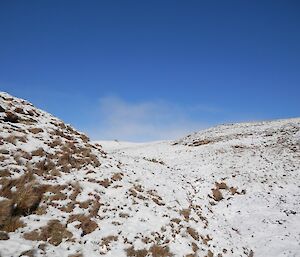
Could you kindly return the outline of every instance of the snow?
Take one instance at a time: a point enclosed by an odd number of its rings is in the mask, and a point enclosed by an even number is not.
[[[56,205],[48,206],[46,213],[41,215],[32,214],[21,218],[26,226],[9,233],[10,240],[0,240],[0,256],[18,256],[24,251],[34,249],[37,256],[66,256],[77,253],[87,256],[127,256],[126,249],[132,247],[136,250],[146,249],[151,257],[150,247],[154,245],[167,246],[174,256],[206,256],[210,250],[215,256],[249,256],[261,257],[270,256],[300,256],[300,120],[300,118],[252,123],[245,123],[224,125],[201,131],[175,141],[163,141],[144,143],[109,141],[94,142],[90,147],[101,163],[98,168],[90,165],[61,174],[46,181],[41,177],[37,178],[40,183],[55,185],[69,185],[62,192],[67,198],[53,201]],[[43,128],[43,132],[36,135],[28,132],[27,136],[30,140],[15,145],[7,143],[0,145],[0,150],[10,150],[10,157],[0,164],[0,169],[9,168],[12,173],[11,177],[15,179],[26,172],[26,167],[14,162],[13,155],[18,149],[28,152],[43,147],[48,154],[55,154],[58,147],[49,147],[50,132],[57,128],[54,123],[61,122],[49,114],[35,109],[40,115],[37,126]],[[39,250],[40,241],[30,241],[23,238],[24,233],[43,227],[52,219],[59,219],[73,235],[73,242],[65,240],[57,246],[46,243],[45,251]],[[97,196],[101,205],[99,212],[92,219],[99,227],[94,231],[83,236],[79,221],[66,223],[70,216],[76,214],[89,215],[89,209],[82,208],[79,204],[89,200],[95,200]],[[78,186],[81,190],[76,197],[76,205],[70,214],[59,209],[71,202],[72,189]],[[219,201],[214,200],[212,190],[216,188],[216,183],[225,182],[228,189],[220,189],[223,199]],[[1,137],[6,138],[13,127],[1,121]],[[70,132],[70,136],[78,142],[76,146],[82,148],[85,144],[78,135]],[[21,106],[26,110],[34,107],[21,102],[18,98],[13,98],[16,105]],[[107,155],[93,148],[96,143],[100,144]],[[0,105],[8,109],[8,103],[0,99]],[[35,156],[30,163],[38,162],[42,157]],[[28,125],[18,124],[24,130],[28,130]],[[107,237],[116,236],[116,240],[107,241]],[[0,93],[8,99],[12,96]],[[192,236],[191,229],[197,233]],[[47,192],[45,196],[54,195]],[[103,184],[106,178],[108,185]],[[6,199],[1,196],[0,201]]]

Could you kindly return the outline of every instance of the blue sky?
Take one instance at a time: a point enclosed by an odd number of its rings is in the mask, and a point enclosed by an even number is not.
[[[287,0],[259,1],[133,1],[59,1],[55,0],[33,1],[10,1],[0,0],[0,90],[26,99],[87,133],[94,139],[113,139],[143,141],[177,137],[196,130],[217,124],[230,122],[295,117],[300,115],[300,2]]]

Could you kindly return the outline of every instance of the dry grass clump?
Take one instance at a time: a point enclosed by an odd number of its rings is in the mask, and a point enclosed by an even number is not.
[[[1,169],[0,172],[0,177],[9,177],[11,174],[9,170],[7,169]]]
[[[219,201],[223,199],[223,196],[221,192],[218,188],[216,188],[214,189],[213,187],[212,191],[213,195],[213,199],[216,201]]]
[[[172,217],[171,222],[178,224],[182,221],[178,218],[173,218]]]
[[[204,257],[213,257],[214,255],[212,251],[210,250],[208,250],[207,255]]]
[[[148,253],[149,252],[145,249],[135,250],[133,246],[130,246],[132,247],[126,249],[125,251],[126,251],[127,256],[132,257],[146,257]]]
[[[37,134],[43,132],[43,129],[39,128],[29,128],[28,131],[34,134]]]
[[[92,232],[95,231],[98,226],[96,222],[90,219],[90,217],[88,217],[82,214],[76,214],[74,215],[70,215],[70,216],[67,223],[71,223],[75,221],[79,221],[81,223],[75,226],[78,228],[81,228],[82,230],[82,235],[80,236],[83,236]]]
[[[197,241],[198,241],[200,237],[198,233],[194,228],[190,227],[188,227],[186,231],[187,231],[187,232],[191,237]]]
[[[14,112],[22,114],[25,114],[24,110],[22,110],[24,109],[20,107],[16,107],[14,110]]]
[[[72,140],[69,140],[63,144],[56,139],[56,140],[48,144],[56,147],[59,143],[61,145],[60,149],[61,150],[56,153],[55,157],[58,161],[57,162],[58,166],[61,166],[61,168],[68,172],[69,170],[73,168],[75,169],[79,169],[84,167],[90,164],[94,167],[96,167],[100,166],[100,163],[97,156],[93,154],[92,155],[91,146],[92,145],[88,145],[88,147],[77,147],[76,142],[75,140],[71,141]]]
[[[45,187],[38,184],[34,181],[35,179],[32,173],[26,173],[26,174],[17,179],[2,179],[0,184],[2,185],[0,195],[9,199],[0,202],[0,229],[11,232],[24,225],[20,220],[20,217],[23,216],[29,215],[34,212],[38,208],[44,193]],[[13,187],[16,190],[12,190]]]
[[[14,145],[16,145],[17,137],[13,135],[11,135],[9,136],[4,139],[5,141]]]
[[[143,157],[143,159],[149,161],[150,162],[157,163],[162,165],[166,165],[165,164],[162,160],[158,160],[154,158],[149,159],[145,157]]]
[[[180,214],[184,216],[185,220],[188,221],[191,213],[191,209],[189,208],[187,209],[182,209],[180,212]]]
[[[68,133],[64,133],[64,131],[60,129],[54,129],[50,134],[54,135],[52,136],[57,136],[63,138],[65,138],[67,140],[72,140],[71,134],[70,136]],[[54,123],[52,123],[57,126],[59,125]],[[63,124],[65,126],[62,122],[61,124]]]
[[[46,226],[42,227],[38,230],[35,230],[31,232],[26,233],[22,236],[27,240],[38,241],[43,241],[48,242],[53,245],[56,246],[60,244],[64,239],[70,240],[73,236],[71,232],[67,230],[65,226],[58,221],[60,220],[50,220],[47,224]]]
[[[88,138],[85,134],[80,134],[80,137],[84,143],[88,143],[90,139],[89,140],[89,136]]]
[[[25,225],[20,219],[20,217],[16,216],[11,216],[13,217],[9,217],[9,220],[8,218],[2,227],[1,225],[1,230],[8,232],[13,232],[17,230],[19,228],[21,228],[25,226]]]
[[[149,190],[146,192],[150,195],[153,202],[160,206],[165,205],[165,203],[161,201],[164,200],[158,195],[156,190]],[[141,189],[142,191],[142,188]]]
[[[0,202],[0,227],[4,225],[7,219],[8,220],[10,218],[13,210],[13,201],[9,199],[8,200],[4,200]]]
[[[94,200],[93,201],[92,207],[90,208],[89,213],[90,213],[90,217],[97,217],[98,215],[99,210],[102,205],[100,201],[100,197],[99,196],[95,196],[96,199]]]
[[[12,187],[21,188],[25,186],[26,184],[30,183],[35,180],[33,173],[29,172],[21,176],[17,179],[1,179],[0,181],[0,185],[1,183],[2,187],[0,191],[0,195],[7,198],[12,198],[13,193],[11,190]]]
[[[230,189],[229,189],[232,195],[236,195],[234,194],[238,193],[237,190],[238,189],[234,187],[230,187]]]
[[[118,240],[118,236],[115,236],[112,235],[105,237],[101,239],[101,245],[100,243],[101,248],[106,250],[106,251],[110,251],[111,249],[111,244],[113,241],[117,241]],[[100,254],[102,254],[102,252],[100,248]]]
[[[69,189],[72,189],[73,188],[72,194],[70,195],[69,199],[73,200],[71,201],[76,201],[77,196],[82,192],[82,189],[79,183],[77,182],[69,185]]]
[[[219,182],[221,183],[215,182],[215,184],[216,188],[220,189],[224,189],[224,190],[228,189],[228,187],[226,183],[224,182]]]
[[[170,257],[174,255],[169,251],[169,247],[167,246],[162,246],[158,245],[154,244],[156,245],[151,246],[149,250],[152,254],[153,257]]]
[[[38,207],[41,200],[44,192],[44,188],[37,184],[28,184],[28,185],[18,188],[18,189],[13,196],[14,208],[14,215],[20,215],[25,216],[30,214],[35,211]]]
[[[17,141],[19,141],[25,143],[27,142],[27,139],[25,135],[21,136],[11,135],[9,136],[4,139],[5,141],[14,145],[16,145]]]
[[[18,216],[13,216],[14,206],[14,205],[13,201],[9,199],[10,200],[4,200],[0,202],[0,230],[8,232],[13,232],[17,229],[24,226],[24,223],[21,221],[20,220]]]
[[[112,183],[112,181],[106,178],[103,180],[98,182],[100,185],[106,188],[108,188]]]
[[[48,158],[44,158],[46,159],[41,160],[35,164],[35,170],[34,168],[35,173],[39,175],[40,176],[44,176],[44,177],[48,175],[50,171],[54,171],[56,168],[56,167],[55,163]]]
[[[160,206],[162,206],[166,204],[164,203],[159,199],[153,197],[152,200],[153,202]]]
[[[18,150],[18,152],[22,158],[29,160],[33,159],[32,158],[31,154],[22,150]]]
[[[212,240],[212,239],[209,235],[203,236],[201,235],[202,242],[206,245],[208,245],[208,242]]]
[[[27,114],[30,116],[39,116],[39,113],[38,113],[33,109],[29,110],[27,110]]]
[[[37,215],[45,215],[47,212],[47,206],[39,206],[35,211],[34,213]]]
[[[192,242],[192,249],[194,253],[195,255],[196,253],[199,249],[198,245],[196,243]]]
[[[41,147],[31,152],[31,155],[34,156],[44,156],[45,154],[45,152],[43,148]]]
[[[75,203],[73,202],[71,202],[67,204],[60,208],[59,209],[64,212],[69,213],[71,213],[74,209],[75,207]]]
[[[227,186],[226,182],[215,182],[215,188],[213,188],[211,189],[213,194],[212,197],[210,195],[209,197],[213,198],[216,201],[220,201],[224,198],[222,193],[221,190],[225,190],[232,194],[230,195],[241,194],[245,194],[246,192],[246,190],[242,190],[241,192],[238,192],[238,189],[235,187],[231,187]]]
[[[189,143],[189,146],[194,146],[194,147],[203,145],[210,144],[212,141],[213,143],[213,141],[206,139],[202,140],[197,140],[193,141],[190,145]]]
[[[92,203],[93,201],[90,199],[85,201],[79,202],[78,203],[79,207],[83,209],[85,209],[89,208],[89,207]]]
[[[52,148],[53,148],[57,146],[62,145],[62,140],[59,138],[55,138],[54,140],[48,143],[48,145]]]
[[[15,114],[11,112],[6,112],[6,115],[4,119],[4,122],[18,123],[19,121],[19,117]]]
[[[121,181],[124,175],[123,173],[114,173],[112,177],[111,176],[111,180],[116,181]]]

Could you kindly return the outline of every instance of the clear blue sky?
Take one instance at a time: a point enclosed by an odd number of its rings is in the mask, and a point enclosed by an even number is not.
[[[261,0],[213,1],[82,1],[72,0],[16,1],[0,0],[0,90],[26,99],[78,128],[87,132],[95,139],[115,138],[131,140],[149,140],[178,136],[189,131],[219,123],[239,121],[295,117],[300,115],[300,1],[278,0],[267,1]]]

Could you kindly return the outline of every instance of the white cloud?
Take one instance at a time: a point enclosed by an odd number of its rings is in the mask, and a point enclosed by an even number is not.
[[[100,99],[99,104],[98,116],[99,120],[95,129],[95,127],[88,129],[89,135],[95,140],[114,140],[112,139],[131,141],[147,141],[169,139],[175,139],[179,137],[187,135],[187,134],[209,126],[211,124],[194,121],[191,116],[192,112],[208,108],[198,106],[186,108],[181,107],[178,105],[159,100],[144,102],[135,102],[137,103],[128,102],[116,97],[105,97]],[[204,110],[208,112],[212,110]]]

